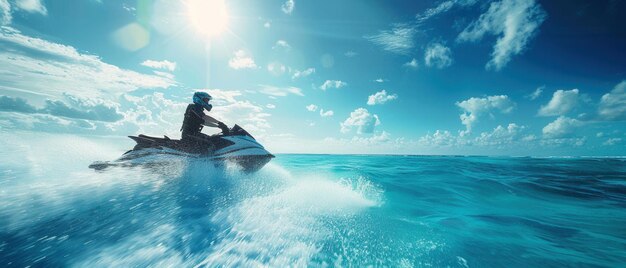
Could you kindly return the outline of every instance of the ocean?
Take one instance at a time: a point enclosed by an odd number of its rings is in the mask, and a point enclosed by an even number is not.
[[[360,155],[312,155],[280,154],[256,174],[244,174],[232,165],[217,168],[207,161],[174,159],[161,166],[108,169],[99,173],[86,166],[97,156],[85,152],[77,157],[65,152],[32,153],[35,145],[11,146],[3,152],[0,172],[0,267],[384,267],[623,267],[626,262],[626,158],[542,158],[518,157]],[[79,142],[68,147],[88,146]]]

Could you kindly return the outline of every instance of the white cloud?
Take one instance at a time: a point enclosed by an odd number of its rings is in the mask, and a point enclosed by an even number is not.
[[[489,69],[500,70],[509,62],[512,56],[519,54],[527,47],[528,43],[537,32],[539,27],[546,18],[546,13],[535,0],[503,0],[491,3],[489,9],[460,33],[457,39],[460,43],[466,41],[475,42],[480,40],[487,34],[491,34],[499,37],[494,46],[491,60],[487,63],[486,68]]]
[[[342,133],[349,133],[352,127],[357,127],[357,134],[361,134],[366,133],[366,134],[373,133],[375,126],[377,126],[381,123],[377,115],[369,113],[367,109],[363,108],[359,108],[350,113],[350,115],[344,122],[340,123]]]
[[[16,7],[21,10],[31,13],[38,13],[43,15],[47,15],[47,10],[45,6],[43,4],[41,0],[16,0],[15,3]]]
[[[171,71],[174,71],[178,65],[174,62],[168,61],[169,60],[157,61],[151,60],[147,60],[143,62],[142,61],[141,65],[152,68],[159,69],[163,69]]]
[[[534,92],[527,96],[530,100],[534,100],[538,98],[543,92],[543,91],[545,88],[545,86],[540,86],[542,87],[538,87]]]
[[[390,141],[390,136],[391,136],[388,132],[384,131],[383,131],[377,135],[375,134],[370,137],[355,136],[351,139],[351,143],[360,145],[365,146],[369,146],[382,144],[386,143]]]
[[[604,143],[603,141],[602,145],[607,146],[611,146],[615,145],[619,143],[621,143],[622,139],[620,138],[611,138],[607,139]]]
[[[480,116],[493,110],[497,110],[504,113],[508,113],[512,111],[515,105],[506,95],[497,95],[493,96],[489,96],[485,98],[478,98],[474,97],[457,103],[455,104],[462,109],[463,109],[464,113],[460,115],[461,123],[466,126],[466,130],[460,134],[464,135],[470,133],[472,128],[473,124],[477,122]]]
[[[247,100],[239,99],[243,95],[238,91],[229,91],[217,89],[206,90],[214,97],[213,101],[215,104],[211,112],[213,116],[231,126],[237,123],[252,133],[257,132],[265,132],[271,127],[267,119],[271,114],[264,112],[264,108]]]
[[[561,116],[554,121],[545,126],[542,130],[543,136],[549,138],[561,138],[566,137],[573,133],[575,129],[583,125],[583,122],[579,121],[579,120]]]
[[[433,8],[428,9],[421,14],[416,14],[416,19],[420,22],[424,22],[429,19],[438,15],[446,12],[452,9],[456,5],[467,6],[475,4],[478,0],[449,0],[440,3],[440,4]]]
[[[280,76],[286,72],[287,70],[286,66],[278,62],[272,62],[267,65],[267,69],[269,73],[275,76]]]
[[[447,47],[440,43],[433,43],[427,47],[425,51],[425,65],[429,67],[435,67],[441,69],[447,67],[451,65],[453,61],[451,57],[451,50]]]
[[[265,22],[263,26],[266,28],[270,28],[271,27],[271,23],[268,21],[269,22]]]
[[[425,146],[448,147],[459,145],[458,144],[459,137],[452,134],[448,131],[437,130],[432,134],[428,134],[419,138],[418,140],[418,144]]]
[[[584,137],[580,138],[545,138],[541,140],[540,141],[540,145],[543,146],[557,146],[578,147],[582,146],[586,143],[587,139],[587,137]]]
[[[4,96],[0,96],[0,110],[13,112],[28,113],[49,114],[55,116],[71,119],[81,119],[108,122],[114,122],[124,118],[118,111],[118,105],[110,101],[99,99],[85,99],[65,94],[63,100],[46,100],[43,108],[37,108],[27,103],[25,99],[14,97]]]
[[[0,27],[0,42],[10,43],[10,46],[0,46],[0,66],[4,66],[0,76],[0,89],[8,91],[12,91],[19,95],[39,96],[40,99],[54,97],[63,98],[63,93],[82,98],[110,97],[141,88],[165,88],[176,85],[175,81],[167,77],[144,74],[120,68],[102,61],[98,56],[80,53],[73,47],[51,42],[41,39],[27,36],[10,27]]]
[[[309,68],[302,71],[296,70],[295,71],[292,76],[292,80],[293,78],[294,80],[299,78],[306,77],[316,72],[315,68]]]
[[[243,69],[252,69],[257,68],[257,66],[252,58],[243,50],[239,50],[234,53],[234,57],[233,58],[229,60],[229,66],[234,69],[236,70]]]
[[[334,115],[334,112],[332,110],[324,111],[324,109],[320,109],[320,116],[323,117],[329,117]]]
[[[616,85],[611,92],[607,93],[602,96],[598,110],[599,115],[604,119],[609,120],[626,120],[626,80]]]
[[[386,91],[387,90],[383,90],[381,91],[369,96],[368,99],[367,104],[370,105],[383,104],[391,100],[397,99],[398,96],[395,94],[388,95]]]
[[[9,0],[0,0],[0,25],[6,25],[11,23],[12,17],[11,11],[11,7],[8,1]]]
[[[380,83],[382,83],[386,81],[382,78],[379,78],[373,81]]]
[[[419,66],[418,62],[414,57],[412,60],[403,64],[404,67],[412,68],[413,69],[417,69]]]
[[[267,95],[278,97],[283,97],[292,94],[300,96],[304,96],[301,89],[296,87],[279,87],[267,85],[259,85],[260,89],[260,92]]]
[[[313,112],[317,110],[318,108],[318,106],[313,104],[309,104],[311,105],[306,106],[306,109],[309,111]]]
[[[285,1],[281,7],[281,9],[285,14],[289,14],[290,15],[293,11],[295,7],[295,3],[294,0],[287,0],[286,3]]]
[[[579,89],[566,90],[568,91],[560,90],[555,91],[552,98],[548,104],[541,106],[538,112],[538,115],[543,116],[555,116],[564,115],[568,112],[572,110],[577,106],[579,98]]]
[[[494,146],[499,148],[508,147],[520,144],[522,142],[530,142],[535,140],[534,135],[528,135],[522,138],[523,131],[526,127],[518,125],[514,123],[511,123],[506,126],[499,125],[490,132],[483,132],[478,136],[472,139],[469,138],[460,131],[458,136],[453,134],[449,131],[445,130],[438,130],[432,134],[428,134],[419,138],[418,144],[429,147],[455,147],[460,148],[464,146],[478,146],[483,147],[490,146]]]
[[[347,57],[354,57],[358,55],[359,54],[353,51],[347,51],[347,52],[343,54]]]
[[[499,146],[504,145],[511,144],[517,141],[518,136],[525,127],[518,125],[514,123],[511,123],[506,127],[499,125],[490,132],[484,132],[474,139],[474,144],[484,146]]]
[[[283,49],[288,50],[292,47],[284,40],[278,40],[275,44],[273,48],[271,49]]]
[[[325,90],[333,88],[337,88],[338,89],[347,86],[347,83],[339,80],[326,80],[320,87],[320,89],[325,91]]]
[[[268,104],[267,103],[266,108],[270,109],[274,109],[277,107],[273,104]]]
[[[380,31],[378,34],[370,36],[364,36],[367,40],[381,47],[385,50],[391,52],[399,54],[409,54],[414,47],[414,36],[416,31],[413,25],[407,24],[394,24],[392,29],[388,30]]]

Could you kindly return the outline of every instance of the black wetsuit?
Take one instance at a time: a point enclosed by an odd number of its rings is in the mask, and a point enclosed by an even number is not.
[[[183,124],[181,128],[182,133],[181,140],[191,140],[190,136],[193,136],[197,138],[207,138],[207,135],[200,133],[203,127],[204,119],[204,109],[201,105],[195,104],[189,104],[185,112]]]

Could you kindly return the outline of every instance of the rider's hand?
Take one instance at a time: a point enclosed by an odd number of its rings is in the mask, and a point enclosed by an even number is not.
[[[227,125],[222,122],[218,122],[218,126],[222,131],[224,134],[228,134],[229,133],[229,129]]]

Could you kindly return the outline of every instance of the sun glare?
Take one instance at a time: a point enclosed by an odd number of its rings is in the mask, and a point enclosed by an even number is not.
[[[187,3],[187,14],[191,23],[198,32],[207,36],[210,37],[218,35],[226,29],[228,22],[228,14],[225,2],[224,0],[189,0]]]

